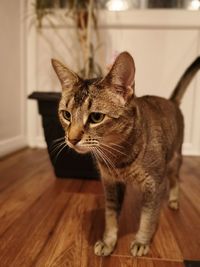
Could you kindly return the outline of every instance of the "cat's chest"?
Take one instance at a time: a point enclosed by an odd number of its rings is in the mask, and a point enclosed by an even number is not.
[[[144,169],[140,163],[140,162],[137,161],[122,168],[109,168],[106,166],[101,166],[101,172],[102,178],[107,177],[107,179],[111,179],[116,181],[120,181],[126,183],[132,183],[134,182],[138,184],[141,184],[149,175]]]
[[[120,176],[125,183],[129,183],[129,182],[133,183],[134,182],[141,184],[148,175],[148,173],[147,173],[139,162],[136,163],[134,163],[126,167],[119,169],[118,170],[119,174],[120,172]]]

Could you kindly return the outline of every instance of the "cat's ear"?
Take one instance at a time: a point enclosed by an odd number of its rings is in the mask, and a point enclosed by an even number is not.
[[[61,83],[63,89],[71,87],[80,80],[80,77],[75,73],[62,64],[62,63],[55,59],[51,59],[52,65]]]
[[[107,75],[106,76],[104,80],[115,88],[117,93],[123,96],[123,97],[125,101],[131,96],[134,94],[135,73],[135,66],[134,61],[131,55],[127,52],[123,52],[118,55],[111,69]]]

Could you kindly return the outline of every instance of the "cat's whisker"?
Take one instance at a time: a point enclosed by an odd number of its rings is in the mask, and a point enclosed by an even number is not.
[[[117,137],[121,144],[111,143],[113,142],[109,143],[111,142],[108,143],[114,146],[117,146],[121,148],[124,148],[124,145],[122,145],[123,143],[127,145],[131,145],[131,143],[126,140],[125,141],[122,137],[121,139],[119,136]],[[99,137],[98,140],[99,142],[103,142],[104,137]]]
[[[94,149],[93,147],[92,152],[96,160],[98,160],[100,157],[95,147]]]
[[[109,165],[110,164],[105,157],[105,156],[102,152],[99,147],[96,147],[96,151],[100,158],[101,159],[103,160],[107,167],[110,172],[111,174],[112,172],[112,170]]]
[[[108,145],[104,143],[101,143],[102,146],[105,146],[110,149],[123,155],[127,156],[128,155],[124,153],[120,150],[116,148],[112,148],[114,147]],[[116,155],[115,156],[116,158]]]
[[[109,170],[111,174],[115,174],[117,178],[118,176],[119,178],[119,176],[114,165],[110,159],[102,152],[102,150],[99,151],[99,152],[101,156],[101,160],[102,158],[108,168],[108,170]],[[115,178],[114,175],[111,175],[110,178],[111,180],[112,178],[113,182],[115,182]]]
[[[61,138],[54,139],[52,142],[52,144],[53,144],[65,139],[65,137],[61,137]]]
[[[125,147],[119,144],[113,143],[108,143],[112,145],[112,146],[116,146],[120,148],[124,148]]]
[[[68,147],[67,146],[65,142],[63,147],[62,145],[61,148],[57,154],[55,159],[54,162],[56,163],[57,160],[59,156],[64,149],[64,148]]]
[[[103,151],[102,147],[99,147],[99,148],[101,152],[110,164],[113,168],[114,170],[115,168],[114,164],[108,156],[108,155],[105,154],[105,151]]]
[[[94,156],[96,160],[103,160],[103,161],[106,165],[108,169],[108,172],[109,170],[111,174],[112,173],[112,171],[111,167],[110,167],[108,162],[107,161],[104,157],[100,150],[99,151],[97,147],[94,147],[91,152],[92,152],[92,153]],[[113,182],[114,180],[114,178],[112,178],[112,175],[110,177],[110,179],[113,179]]]
[[[91,155],[93,159],[94,163],[97,159],[97,156],[95,156],[95,153],[92,149],[91,151]]]
[[[53,155],[62,145],[66,144],[65,141],[63,141],[59,143],[54,145],[55,146],[51,146],[53,147],[49,149],[51,155],[52,154]]]
[[[105,156],[112,167],[113,171],[116,175],[118,178],[119,175],[116,169],[115,165],[110,158],[106,155],[104,154],[106,153],[103,153],[104,155]],[[102,150],[102,147],[101,148]]]
[[[65,142],[64,138],[60,139],[59,137],[59,140],[55,140],[51,143],[50,147],[50,151],[51,150],[55,147],[61,143]]]
[[[106,152],[110,154],[111,155],[116,158],[117,156],[117,155],[111,152],[107,147],[107,145],[105,148],[103,144],[100,145],[101,149],[102,149]]]
[[[107,162],[110,166],[111,167],[112,167],[113,172],[115,172],[115,168],[114,164],[108,156],[103,152],[101,147],[98,147],[98,149],[106,160]]]
[[[62,145],[63,145],[65,144],[61,144],[56,147],[51,151],[50,152],[50,153],[53,157],[59,150]]]
[[[99,144],[99,142],[95,141],[88,141],[90,142],[86,141],[87,142],[84,142],[81,144],[89,147],[98,146]]]
[[[58,145],[65,142],[64,140],[61,140],[57,142],[58,143],[51,144],[50,148],[52,148],[52,149]]]

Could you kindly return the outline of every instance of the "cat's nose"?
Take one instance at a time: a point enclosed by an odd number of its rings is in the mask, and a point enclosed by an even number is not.
[[[71,144],[76,145],[81,139],[80,138],[70,139],[68,137],[68,140]]]
[[[67,134],[69,143],[73,144],[71,145],[76,145],[82,138],[83,134],[83,130],[81,126],[77,123],[78,124],[73,125],[73,122],[69,127],[68,132]]]

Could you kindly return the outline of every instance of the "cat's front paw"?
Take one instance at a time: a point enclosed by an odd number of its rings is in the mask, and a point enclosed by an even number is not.
[[[179,208],[179,204],[177,200],[172,200],[168,202],[168,205],[170,209],[174,210],[178,210]]]
[[[114,249],[114,247],[113,246],[109,246],[104,242],[100,240],[98,241],[97,241],[94,247],[94,253],[98,256],[107,256],[111,254]]]
[[[134,240],[131,244],[130,250],[131,248],[131,254],[134,256],[143,256],[147,254],[149,250],[149,245],[147,244],[143,244],[135,240],[135,242]]]

